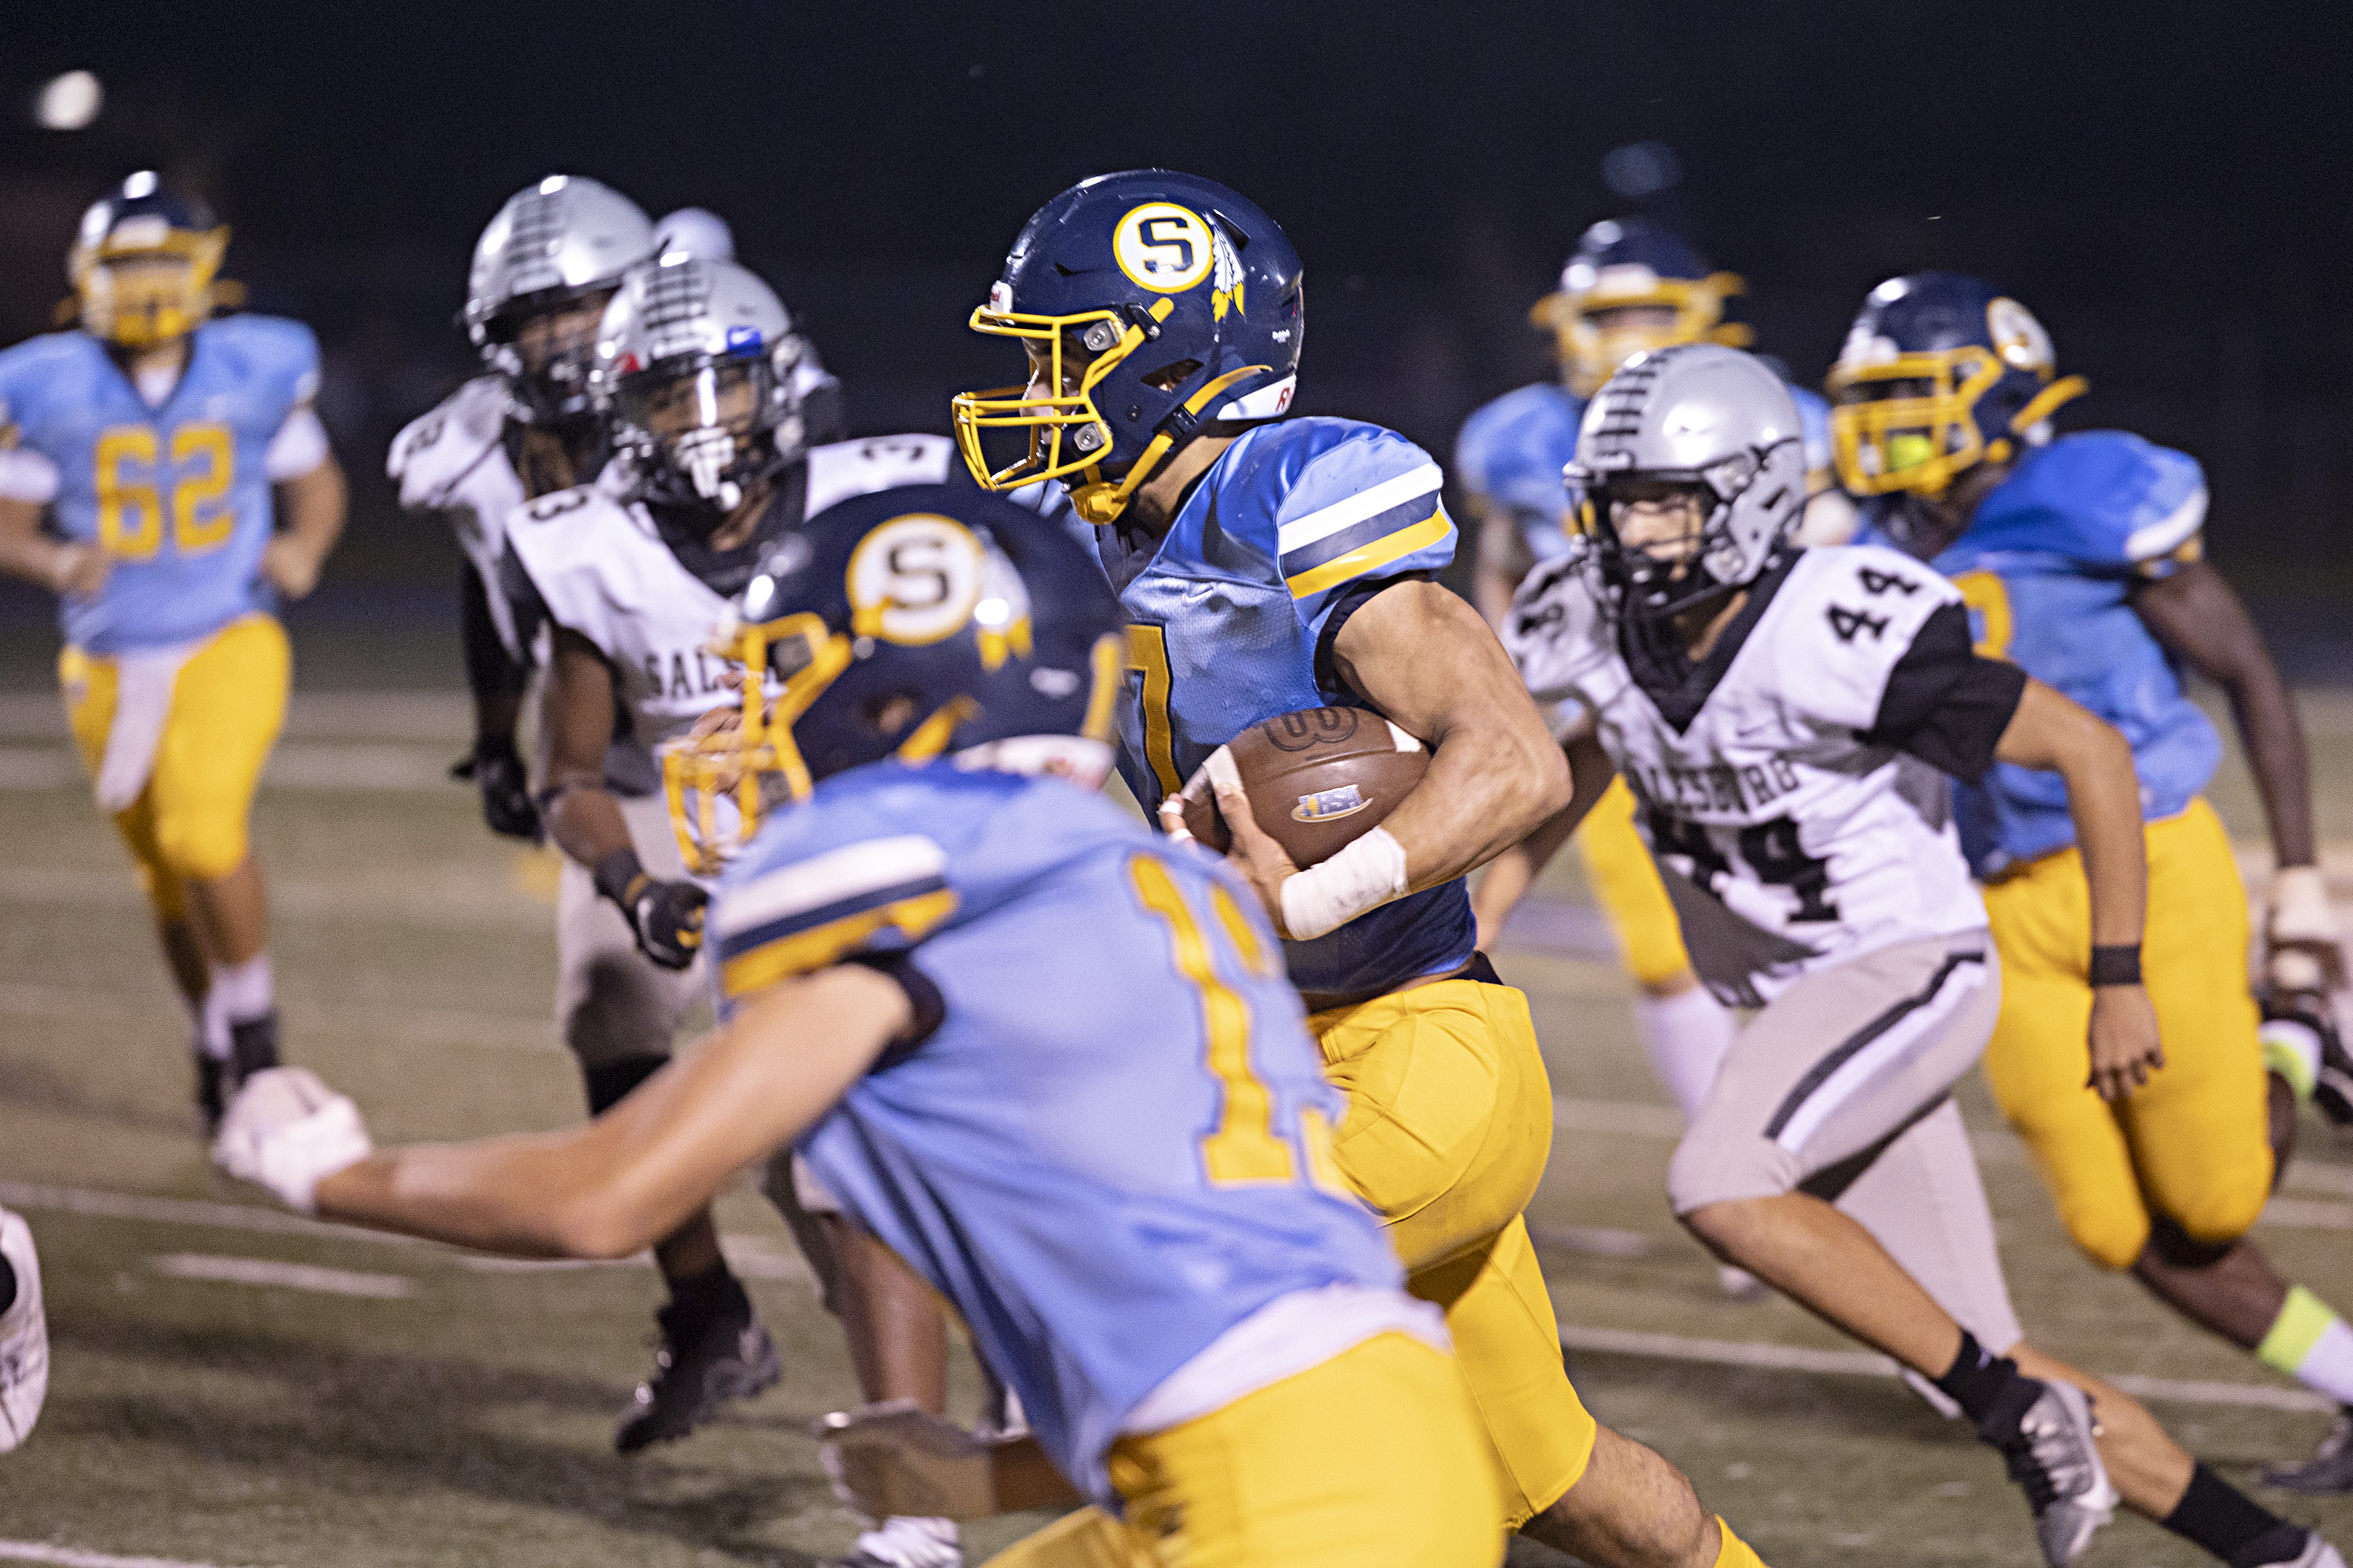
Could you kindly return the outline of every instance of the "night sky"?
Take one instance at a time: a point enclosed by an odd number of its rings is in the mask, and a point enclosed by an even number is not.
[[[1082,175],[1156,162],[1232,184],[1282,221],[1308,261],[1310,321],[1302,405],[1390,422],[1442,453],[1472,405],[1546,369],[1524,315],[1586,223],[1632,209],[1675,222],[1752,286],[1739,310],[1802,381],[1818,382],[1865,289],[1889,273],[1931,265],[1985,273],[2030,304],[2094,389],[2071,423],[2124,426],[2193,451],[2212,471],[2216,550],[2273,592],[2353,580],[2340,521],[2353,414],[2346,279],[2353,242],[2347,7],[2092,4],[1978,6],[1884,1],[1873,5],[828,6],[344,5],[311,9],[190,4],[77,20],[55,6],[15,21],[0,79],[13,115],[0,140],[0,325],[11,338],[38,328],[60,289],[58,262],[79,205],[128,169],[153,162],[204,191],[236,227],[229,270],[253,283],[257,304],[312,320],[344,386],[324,401],[353,470],[374,468],[386,437],[469,366],[453,330],[470,240],[506,194],[553,168],[604,177],[656,212],[691,201],[722,211],[848,383],[858,427],[944,427],[946,393],[1010,369],[1003,350],[962,331],[1022,218]],[[110,103],[87,132],[35,131],[22,106],[52,72],[94,70]],[[1681,183],[1638,202],[1611,195],[1603,155],[1641,141],[1672,148]]]

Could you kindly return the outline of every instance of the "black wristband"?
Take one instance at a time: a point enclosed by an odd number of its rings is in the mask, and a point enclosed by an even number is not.
[[[593,868],[593,879],[596,890],[628,913],[632,900],[649,880],[634,848],[623,847],[611,852],[598,860]]]
[[[2137,985],[2142,984],[2141,946],[2136,943],[2126,945],[2095,945],[2092,948],[2088,973],[2088,983],[2092,987]]]

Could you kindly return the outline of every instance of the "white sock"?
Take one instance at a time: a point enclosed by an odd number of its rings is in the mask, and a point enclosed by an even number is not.
[[[2342,1404],[2353,1404],[2353,1330],[2328,1306],[2303,1286],[2292,1286],[2280,1313],[2256,1352],[2259,1359]]]
[[[270,960],[266,951],[241,964],[211,966],[204,1007],[203,1032],[206,1052],[219,1060],[230,1056],[232,1026],[259,1018],[269,1013],[274,1005],[274,990]]]
[[[955,1521],[944,1518],[894,1516],[885,1520],[878,1529],[860,1535],[856,1543],[859,1552],[898,1568],[961,1568],[963,1562],[958,1527]]]
[[[1641,993],[1635,1000],[1636,1023],[1655,1073],[1677,1100],[1687,1119],[1694,1115],[1709,1090],[1737,1029],[1733,1015],[1704,987],[1697,986],[1665,999]]]

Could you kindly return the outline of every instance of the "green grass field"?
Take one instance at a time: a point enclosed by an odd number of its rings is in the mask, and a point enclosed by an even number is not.
[[[30,1217],[45,1258],[56,1365],[47,1415],[26,1448],[0,1462],[0,1559],[103,1564],[128,1557],[216,1565],[799,1563],[847,1546],[857,1527],[825,1489],[806,1424],[857,1398],[844,1350],[779,1222],[747,1188],[723,1200],[721,1229],[786,1356],[785,1384],[688,1441],[627,1461],[609,1452],[611,1421],[644,1369],[659,1285],[649,1267],[519,1268],[292,1220],[210,1171],[187,1107],[186,1025],[165,984],[125,858],[62,755],[49,699],[0,700],[0,1201]],[[1597,955],[1573,868],[1554,873],[1547,939],[1506,947],[1498,966],[1531,994],[1563,1105],[1551,1169],[1534,1211],[1580,1388],[1602,1419],[1662,1449],[1775,1564],[2037,1563],[2024,1510],[1991,1456],[1792,1307],[1723,1299],[1711,1264],[1674,1226],[1661,1193],[1675,1120],[1640,1058],[1615,966]],[[305,697],[258,816],[258,846],[273,880],[276,959],[290,1055],[355,1095],[385,1141],[562,1124],[581,1113],[577,1080],[547,1021],[554,970],[547,866],[485,835],[466,792],[434,782],[463,724],[449,699]],[[2310,1448],[2327,1416],[2245,1357],[2168,1316],[2126,1281],[2098,1275],[2067,1246],[2031,1172],[1973,1083],[1968,1097],[2021,1314],[2040,1343],[2093,1370],[2162,1381],[2153,1406],[2184,1443],[2234,1479]],[[2317,1123],[2260,1235],[2288,1271],[2339,1301],[2353,1301],[2353,1146]],[[2313,704],[2325,836],[2352,846],[2352,703]],[[2119,1520],[2085,1561],[2098,1568],[2199,1563],[2202,1555],[2138,1520]],[[2353,1541],[2353,1501],[2270,1497],[2267,1502]],[[2251,795],[2234,770],[2216,798],[2242,840],[2261,833]],[[979,1549],[1012,1540],[1034,1517],[973,1530]],[[1524,1546],[1514,1563],[1561,1561]]]

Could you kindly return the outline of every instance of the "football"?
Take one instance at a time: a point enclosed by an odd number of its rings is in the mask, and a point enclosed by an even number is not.
[[[1184,824],[1205,845],[1223,854],[1231,837],[1215,799],[1209,775],[1221,758],[1229,761],[1250,797],[1255,821],[1302,868],[1319,863],[1378,824],[1419,782],[1429,766],[1430,753],[1419,741],[1374,711],[1348,707],[1319,707],[1285,713],[1254,725],[1213,754],[1182,789]]]

